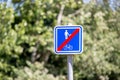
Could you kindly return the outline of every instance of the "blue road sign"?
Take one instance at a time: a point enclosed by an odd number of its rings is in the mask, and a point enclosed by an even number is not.
[[[82,53],[83,47],[83,30],[82,26],[78,25],[74,25],[70,26],[66,25],[67,26],[56,26],[54,29],[54,50],[56,54],[78,54]]]

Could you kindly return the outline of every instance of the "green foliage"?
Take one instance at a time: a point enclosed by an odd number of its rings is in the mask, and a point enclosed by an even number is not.
[[[114,12],[107,8],[103,8],[102,6],[98,6],[91,3],[89,4],[83,4],[82,1],[78,0],[43,0],[45,1],[37,0],[31,2],[31,0],[25,0],[20,6],[16,8],[16,11],[11,8],[6,8],[6,4],[0,4],[0,40],[0,80],[56,80],[65,80],[66,72],[67,74],[66,57],[64,56],[58,56],[53,54],[53,29],[57,22],[57,18],[59,14],[60,15],[62,15],[61,20],[61,24],[64,25],[71,23],[77,25],[82,25],[84,29],[84,48],[83,54],[74,56],[74,76],[75,80],[119,80],[120,78],[120,42],[119,44],[120,37],[119,39],[120,31],[120,18],[119,10]],[[62,9],[60,8],[64,7],[63,9],[63,13],[61,14],[60,13]],[[17,0],[17,2],[14,0],[16,4],[17,3],[21,0]]]
[[[8,8],[6,9],[4,4],[2,5],[0,5],[0,13],[1,11],[0,18],[1,16],[0,23],[0,73],[1,79],[3,76],[3,79],[6,79],[7,77],[10,73],[9,73],[11,69],[12,65],[11,66],[12,62],[11,64],[11,58],[13,58],[13,59],[17,58],[19,54],[18,53],[14,53],[14,56],[13,54],[13,50],[16,46],[17,49],[16,40],[16,32],[12,29],[12,25],[11,25],[14,20],[14,10],[10,8]],[[5,76],[6,74],[6,78]],[[9,77],[8,78],[9,80]]]
[[[70,17],[64,17],[68,20],[67,21],[74,23],[72,24],[79,24],[83,25],[84,29],[84,51],[82,55],[76,56],[75,57],[74,63],[75,71],[74,75],[76,79],[77,80],[83,79],[92,80],[100,80],[105,79],[105,80],[109,79],[109,77],[113,75],[114,77],[114,78],[110,78],[111,80],[113,79],[118,80],[119,78],[120,71],[120,67],[119,63],[120,59],[119,49],[120,49],[118,45],[120,45],[119,40],[119,26],[117,21],[119,21],[119,19],[113,18],[112,19],[113,15],[112,14],[114,14],[114,17],[119,15],[117,14],[119,13],[114,13],[110,11],[106,11],[106,9],[102,7],[95,7],[97,6],[90,4],[86,4],[88,5],[84,5],[79,9],[71,14],[66,14]],[[110,19],[115,20],[115,22],[109,23]],[[66,20],[63,20],[64,24],[66,23]],[[114,27],[111,25],[109,24],[114,24]],[[116,24],[118,25],[115,26],[115,24]],[[112,17],[110,16],[112,15]],[[116,44],[117,42],[117,46]]]
[[[17,80],[64,80],[66,79],[62,76],[58,77],[54,77],[52,74],[48,74],[48,71],[45,67],[44,69],[44,65],[42,62],[41,64],[38,62],[34,62],[36,63],[32,64],[29,62],[27,62],[28,66],[29,67],[24,67],[24,68],[17,70],[19,69],[14,69],[14,71],[16,74],[17,78],[14,79]]]

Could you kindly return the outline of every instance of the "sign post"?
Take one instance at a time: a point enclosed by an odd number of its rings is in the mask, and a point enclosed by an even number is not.
[[[73,55],[77,54],[81,54],[83,50],[83,30],[82,26],[78,25],[67,25],[63,26],[56,26],[54,29],[54,50],[56,54],[65,55],[67,55],[67,59],[68,73],[68,80],[73,80],[73,66],[72,61]]]
[[[73,55],[67,55],[67,62],[68,72],[67,70],[68,74],[68,80],[73,80],[73,65],[72,61]]]

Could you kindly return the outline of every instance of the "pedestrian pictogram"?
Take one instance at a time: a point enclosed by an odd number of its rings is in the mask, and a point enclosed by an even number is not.
[[[70,35],[66,29],[64,35],[65,35],[65,39],[67,39]]]
[[[80,54],[82,52],[83,48],[83,38],[82,40],[83,35],[83,31],[82,26],[77,25],[75,26],[56,26],[54,29],[54,50],[56,54]]]

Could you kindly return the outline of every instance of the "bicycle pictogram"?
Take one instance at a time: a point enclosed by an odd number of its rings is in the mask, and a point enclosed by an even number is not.
[[[65,46],[64,45],[64,50],[72,50],[73,48],[73,46],[69,44]]]

